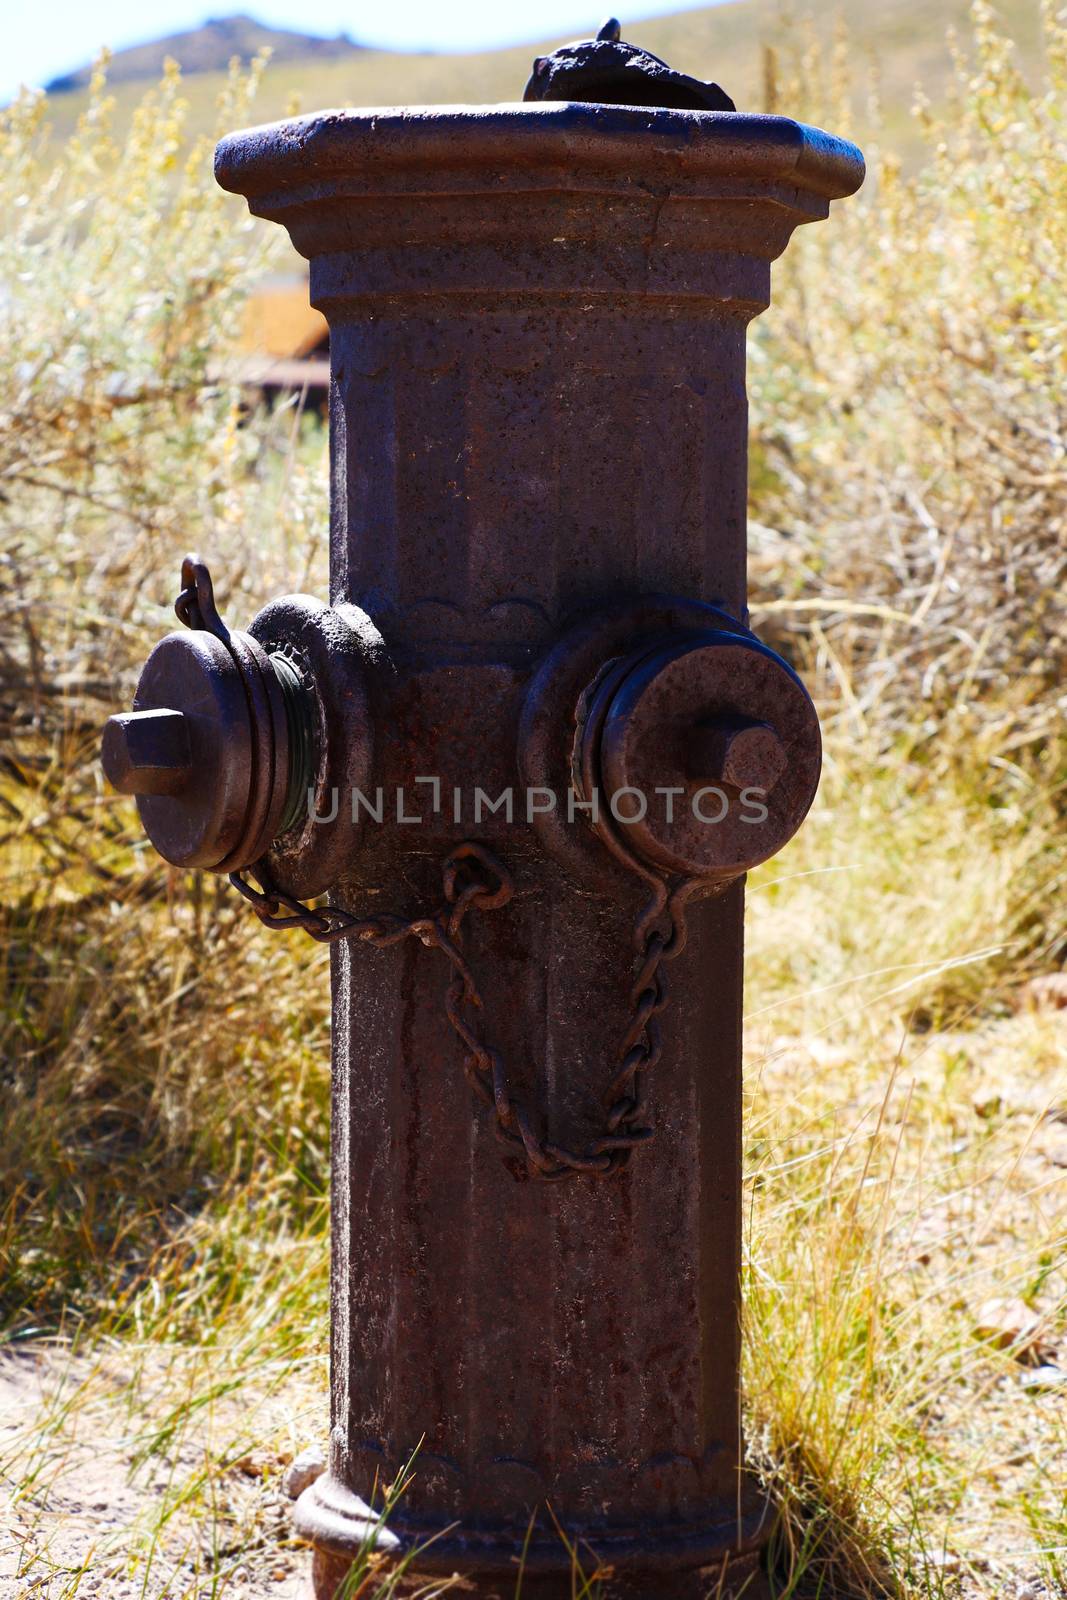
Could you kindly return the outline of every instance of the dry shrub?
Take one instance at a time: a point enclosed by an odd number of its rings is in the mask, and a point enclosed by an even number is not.
[[[871,149],[871,172],[860,197],[836,207],[830,225],[801,230],[778,274],[775,305],[756,326],[752,350],[756,615],[795,634],[795,647],[817,672],[824,700],[837,703],[875,748],[897,739],[945,745],[953,762],[965,741],[976,741],[980,758],[1043,752],[1062,726],[1067,655],[1067,482],[1063,396],[1067,382],[1067,288],[1060,266],[1067,251],[1067,30],[1064,15],[1045,9],[1045,77],[1032,88],[1023,81],[984,1],[977,0],[972,48],[956,55],[956,93],[939,118],[918,107],[929,159],[915,175],[904,176],[890,156]],[[848,102],[809,54],[804,70],[781,93],[782,104],[834,106],[847,126]]]
[[[300,579],[322,559],[325,497],[319,458],[302,454],[290,417],[244,417],[232,355],[248,286],[268,268],[278,244],[212,183],[210,138],[187,141],[178,69],[170,67],[159,87],[145,97],[120,145],[109,134],[110,104],[101,72],[76,137],[58,148],[48,137],[46,100],[25,94],[0,118],[0,194],[11,225],[0,242],[3,336],[0,352],[0,508],[5,556],[0,608],[0,713],[8,730],[42,733],[52,750],[60,728],[97,727],[101,707],[114,705],[120,681],[167,616],[165,602],[184,550],[199,546],[218,561],[223,590],[269,587],[281,570]],[[233,73],[218,108],[218,131],[247,120],[258,72]]]
[[[200,548],[215,566],[223,604],[240,623],[274,590],[321,587],[327,523],[325,437],[292,409],[250,413],[236,381],[235,340],[247,291],[281,246],[211,179],[212,139],[187,140],[179,74],[170,68],[116,144],[102,74],[75,139],[58,147],[46,135],[47,102],[26,95],[0,116],[0,204],[10,224],[0,243],[0,526],[0,724],[5,732],[0,781],[0,968],[6,1000],[0,1022],[0,1085],[5,1133],[0,1159],[0,1247],[5,1247],[4,1309],[18,1321],[51,1317],[160,1275],[156,1247],[210,1205],[222,1211],[233,1186],[272,1175],[279,1205],[320,1207],[326,1149],[325,983],[307,984],[308,951],[267,939],[222,885],[166,869],[146,846],[133,805],[105,792],[98,765],[99,729],[108,712],[129,702],[145,652],[170,627],[182,554]],[[258,74],[233,72],[218,107],[218,132],[248,121]]]

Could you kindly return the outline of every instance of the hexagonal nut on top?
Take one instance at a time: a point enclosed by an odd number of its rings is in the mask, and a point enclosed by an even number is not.
[[[712,631],[655,643],[610,664],[587,691],[579,718],[573,780],[587,800],[597,791],[598,828],[613,848],[662,873],[720,883],[732,881],[779,851],[799,827],[815,798],[821,767],[821,737],[815,708],[800,679],[780,656],[749,634]]]

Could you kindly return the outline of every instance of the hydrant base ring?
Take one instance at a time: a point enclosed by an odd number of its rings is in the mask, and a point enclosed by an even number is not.
[[[523,1548],[524,1528],[510,1522],[466,1530],[446,1518],[434,1523],[396,1517],[386,1526],[362,1498],[327,1473],[303,1492],[292,1514],[296,1532],[315,1547],[313,1600],[332,1600],[352,1561],[371,1550],[398,1560],[412,1557],[410,1573],[441,1576],[456,1573],[473,1581],[478,1592],[496,1591],[495,1578],[512,1585],[500,1593],[514,1595],[518,1551]],[[710,1504],[708,1520],[664,1520],[658,1527],[643,1520],[640,1529],[564,1526],[588,1570],[598,1562],[628,1575],[648,1573],[648,1591],[680,1595],[679,1579],[685,1573],[700,1574],[748,1564],[767,1540],[772,1512],[768,1501],[749,1492],[740,1518],[734,1504]],[[559,1596],[571,1594],[572,1558],[547,1516],[543,1527],[526,1545],[523,1580],[557,1580]],[[709,1586],[704,1576],[696,1592],[705,1596]],[[546,1593],[556,1594],[554,1582]]]

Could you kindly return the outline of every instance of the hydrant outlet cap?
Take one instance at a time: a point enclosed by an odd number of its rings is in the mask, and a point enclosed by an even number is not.
[[[135,794],[142,823],[154,847],[168,862],[179,867],[216,868],[242,838],[251,799],[253,768],[253,735],[246,691],[231,653],[215,635],[199,630],[171,633],[157,644],[146,662],[136,692],[133,716],[111,717],[105,730],[102,754],[106,774],[118,790]]]
[[[805,687],[783,659],[753,637],[713,632],[661,648],[639,659],[625,675],[604,711],[599,743],[598,776],[605,796],[632,794],[618,828],[631,850],[661,870],[704,879],[730,881],[776,854],[799,827],[815,796],[821,767],[821,740],[816,712]],[[672,806],[659,799],[671,791]]]

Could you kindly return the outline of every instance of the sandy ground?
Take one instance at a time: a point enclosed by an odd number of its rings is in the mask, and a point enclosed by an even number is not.
[[[250,1450],[220,1469],[212,1447],[223,1429],[232,1430],[234,1404],[222,1405],[176,1434],[172,1445],[140,1461],[143,1438],[124,1392],[124,1375],[115,1364],[42,1350],[6,1355],[0,1369],[0,1600],[208,1600],[302,1600],[308,1553],[291,1536],[282,1476],[292,1449]],[[309,1397],[301,1390],[257,1406],[259,1427],[267,1438],[285,1431],[285,1420],[299,1414]],[[137,1395],[155,1378],[165,1390],[164,1373],[137,1373]],[[21,1491],[6,1469],[18,1455]]]

